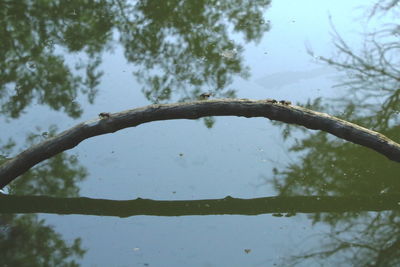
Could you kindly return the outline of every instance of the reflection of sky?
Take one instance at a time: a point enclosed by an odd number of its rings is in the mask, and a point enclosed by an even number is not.
[[[279,89],[285,86],[289,85],[293,85],[298,83],[302,81],[308,80],[322,76],[333,72],[331,68],[324,67],[306,71],[293,71],[279,72],[268,74],[256,80],[256,84],[257,83],[262,86],[266,89]]]
[[[94,198],[131,199],[138,197],[157,199],[193,199],[220,198],[228,196],[247,198],[275,195],[264,180],[270,178],[272,167],[282,167],[292,159],[287,151],[290,141],[283,141],[278,128],[265,119],[249,119],[230,117],[220,117],[212,129],[207,129],[201,121],[176,121],[156,122],[87,140],[68,153],[77,154],[81,164],[88,168],[90,175],[82,185],[81,195]],[[304,239],[320,231],[322,227],[313,227],[304,215],[288,218],[275,218],[270,215],[254,216],[198,216],[169,218],[148,216],[141,216],[124,219],[89,216],[67,216],[45,215],[46,220],[68,240],[81,236],[88,251],[83,261],[83,266],[143,266],[146,262],[151,266],[270,266],[284,257],[296,252]],[[337,28],[345,37],[358,31],[359,24],[352,22],[354,8],[366,1],[273,1],[272,6],[264,16],[271,21],[272,28],[258,44],[245,47],[245,63],[250,65],[252,74],[248,82],[238,78],[232,87],[238,90],[238,97],[258,99],[267,98],[287,99],[295,102],[332,94],[332,70],[316,65],[313,60],[306,52],[305,43],[309,43],[317,53],[329,56],[332,49],[328,16],[330,12]],[[121,49],[116,49],[114,53],[104,56],[103,68],[105,72],[100,93],[94,105],[85,104],[85,111],[81,119],[74,121],[60,113],[48,112],[47,108],[34,107],[17,122],[9,123],[15,130],[15,138],[23,139],[20,129],[31,129],[40,124],[45,130],[50,123],[57,123],[60,130],[68,128],[80,121],[96,117],[99,112],[114,112],[148,104],[131,74],[134,67],[126,64]],[[251,253],[245,254],[243,249],[251,249]]]

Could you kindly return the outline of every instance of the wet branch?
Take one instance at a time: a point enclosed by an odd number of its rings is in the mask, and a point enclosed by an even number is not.
[[[134,127],[147,122],[177,119],[197,119],[202,117],[217,116],[262,117],[281,122],[300,125],[310,129],[325,131],[338,137],[374,150],[384,155],[393,161],[400,162],[400,145],[381,134],[357,125],[329,115],[293,105],[283,104],[270,100],[223,99],[200,101],[184,103],[152,105],[111,114],[102,113],[102,117],[80,123],[74,127],[42,142],[22,152],[13,158],[0,165],[0,189],[37,164],[77,145],[84,140],[92,137],[113,132],[130,127]]]

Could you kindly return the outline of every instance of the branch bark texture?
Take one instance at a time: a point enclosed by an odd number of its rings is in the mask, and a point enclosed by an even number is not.
[[[177,119],[197,119],[202,117],[215,116],[263,117],[281,122],[300,125],[310,129],[325,131],[345,140],[370,148],[384,155],[391,160],[400,162],[400,145],[381,134],[327,114],[314,111],[301,107],[269,100],[224,99],[200,101],[184,103],[152,105],[110,114],[103,113],[102,117],[80,123],[74,127],[42,142],[22,152],[13,158],[0,165],[0,188],[2,188],[35,165],[64,151],[73,148],[86,139],[103,134],[112,133],[125,128],[134,127],[147,122]]]

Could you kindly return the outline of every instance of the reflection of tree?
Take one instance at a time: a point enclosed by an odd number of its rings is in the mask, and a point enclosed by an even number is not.
[[[362,267],[375,266],[399,266],[400,262],[400,223],[392,211],[382,212],[378,214],[370,213],[365,218],[354,218],[350,224],[342,224],[332,228],[329,234],[322,234],[323,240],[318,249],[303,253],[299,256],[291,257],[285,260],[284,266],[294,266],[306,263],[308,259],[313,261],[318,260],[324,263],[324,266],[338,265],[339,266],[358,266]]]
[[[373,6],[370,13],[370,17],[372,17],[381,13],[385,13],[391,10],[397,11],[396,8],[396,4],[397,6],[400,1],[398,0],[380,0],[382,1],[377,1]]]
[[[16,215],[4,213],[0,215],[0,251],[2,251],[0,259],[0,266],[78,266],[76,259],[82,258],[85,252],[81,247],[81,242],[80,238],[75,239],[72,244],[68,245],[61,236],[36,215],[31,214],[27,215]],[[86,172],[84,168],[78,165],[77,159],[64,153],[61,153],[38,166],[21,176],[19,180],[10,185],[8,192],[14,195],[32,195],[36,194],[51,195],[61,197],[77,197],[79,189],[77,183],[85,178]],[[39,134],[30,134],[27,139],[27,145],[31,146],[39,140],[53,136],[57,129],[53,127],[47,132],[42,132],[38,128]],[[0,163],[10,155],[15,145],[11,139],[4,143],[0,143],[0,150],[1,152]]]
[[[12,1],[0,0],[0,40],[0,81],[1,113],[16,118],[35,99],[38,103],[47,105],[56,110],[62,110],[72,117],[80,116],[81,110],[79,105],[75,100],[79,91],[87,95],[90,102],[94,100],[96,88],[103,73],[96,71],[101,62],[101,53],[110,47],[114,28],[118,30],[120,41],[125,49],[125,55],[128,61],[141,67],[134,74],[149,87],[142,89],[147,98],[155,102],[168,100],[174,94],[179,95],[181,100],[193,97],[201,91],[204,86],[208,86],[205,90],[216,90],[218,96],[233,96],[233,90],[223,91],[230,83],[234,74],[248,76],[247,68],[243,66],[241,55],[242,51],[241,46],[229,38],[228,33],[229,29],[243,33],[246,41],[258,41],[270,25],[264,22],[262,16],[262,9],[269,5],[270,0],[244,1],[185,1],[177,0],[155,1],[139,1],[134,4],[128,1],[117,0],[113,1],[94,0],[86,1]],[[58,52],[63,48],[69,52],[82,55],[85,59],[79,60],[73,72],[65,62],[65,56]],[[86,69],[86,74],[82,76],[82,69]]]
[[[322,195],[339,196],[372,195],[383,193],[398,193],[400,186],[399,176],[400,168],[399,164],[390,161],[374,152],[353,144],[343,142],[335,138],[329,137],[323,132],[312,135],[291,148],[294,151],[307,151],[304,155],[300,156],[299,163],[293,163],[281,171],[275,169],[275,173],[274,184],[280,195],[290,196],[297,195]],[[345,221],[352,220],[356,217],[361,217],[366,214],[355,212],[349,212],[344,214],[336,213],[316,213],[313,217],[314,222],[323,221],[333,225],[341,221]]]
[[[255,215],[271,213],[273,216],[286,218],[295,215],[295,213],[326,212],[382,211],[396,209],[400,198],[400,194],[379,194],[381,195],[350,197],[308,197],[304,196],[286,197],[271,197],[248,199],[233,198],[229,196],[221,199],[187,200],[167,201],[137,198],[132,200],[116,200],[81,198],[60,198],[41,196],[16,196],[6,195],[0,196],[0,211],[7,213],[30,213],[75,214],[124,217],[148,215],[159,216],[179,216],[236,214],[241,215]],[[350,266],[369,266],[365,263],[376,263],[372,266],[395,266],[399,260],[398,239],[399,220],[390,212],[383,212],[377,215],[372,212],[363,217],[351,221],[351,223],[337,225],[333,227],[330,234],[323,236],[331,242],[320,246],[318,251],[307,253],[290,259],[282,266],[292,266],[311,258],[324,259],[324,266],[332,266],[326,262],[332,256],[336,256],[339,260],[339,266],[352,264]],[[338,257],[341,252],[346,253]]]
[[[25,173],[16,181],[10,185],[9,190],[10,193],[18,195],[23,195],[27,194],[32,195],[48,195],[62,197],[70,197],[77,196],[79,191],[78,182],[82,181],[88,175],[84,167],[79,165],[78,159],[73,155],[68,155],[65,153],[60,153]],[[51,137],[55,135],[57,129],[53,125],[48,132],[37,129],[38,133],[31,133],[27,139],[26,145],[30,147],[42,140]],[[0,161],[10,155],[15,145],[11,140],[4,144],[0,144],[0,150],[2,155],[3,155]]]
[[[75,239],[69,246],[62,238],[60,234],[56,233],[50,226],[45,225],[44,220],[40,220],[36,215],[22,215],[2,214],[0,217],[0,250],[2,251],[0,261],[0,266],[79,266],[75,259],[82,258],[86,251],[81,248],[81,242],[80,238]]]
[[[302,194],[353,195],[377,193],[381,191],[390,192],[398,192],[399,185],[397,173],[400,167],[396,164],[389,162],[378,155],[361,147],[355,146],[319,132],[308,136],[294,145],[291,150],[297,152],[304,152],[300,159],[300,163],[293,163],[284,171],[275,170],[276,177],[275,184],[280,193],[285,195]],[[377,39],[373,42],[367,41],[363,51],[359,54],[350,48],[341,37],[337,35],[336,44],[339,54],[333,58],[319,57],[324,62],[334,66],[347,73],[348,79],[340,86],[347,86],[348,90],[343,98],[333,99],[335,105],[322,105],[319,99],[308,105],[309,108],[339,113],[339,117],[378,131],[395,140],[400,140],[400,136],[397,129],[398,119],[396,115],[398,111],[392,107],[400,106],[400,88],[400,66],[397,65],[393,56],[399,47],[395,43],[384,38],[380,44]],[[285,128],[285,136],[292,133]],[[385,29],[379,33],[389,31]],[[374,38],[378,35],[372,34]]]
[[[38,103],[47,105],[56,110],[62,110],[72,117],[80,116],[81,110],[78,103],[74,101],[78,91],[88,94],[89,101],[93,101],[96,92],[95,88],[102,73],[96,72],[96,68],[100,63],[100,59],[95,54],[102,50],[110,37],[111,21],[108,4],[104,1],[62,1],[58,2],[48,1],[12,1],[0,0],[0,23],[1,27],[0,36],[0,95],[2,99],[1,113],[16,118],[35,98]],[[70,68],[66,65],[64,56],[55,52],[64,47],[70,52],[84,51],[88,56],[88,63],[76,65],[76,70],[86,68],[86,78],[78,74],[72,74]]]
[[[400,183],[398,176],[400,169],[399,164],[388,160],[372,151],[368,150],[363,147],[348,143],[326,135],[326,133],[319,132],[291,147],[291,151],[307,151],[307,153],[300,158],[300,163],[294,163],[290,165],[283,171],[275,170],[276,177],[275,184],[281,195],[329,195],[344,196],[353,195],[376,194],[384,190],[386,193],[397,193]],[[394,133],[393,136],[398,136],[398,133]]]
[[[23,175],[20,178],[10,185],[10,193],[15,194],[25,194],[48,195],[61,196],[72,196],[77,195],[79,191],[78,182],[82,181],[87,176],[85,169],[81,166],[78,165],[78,159],[74,156],[69,156],[65,153],[61,153],[34,168]]]
[[[336,113],[343,118],[368,128],[378,131],[394,140],[400,140],[398,128],[398,106],[400,106],[400,66],[398,62],[399,43],[397,38],[400,33],[398,25],[386,25],[386,28],[366,36],[365,44],[360,52],[354,49],[335,31],[334,42],[338,53],[333,57],[317,57],[324,63],[335,67],[346,74],[345,81],[338,85],[346,89],[346,94],[322,105],[320,99],[308,104],[311,108]],[[291,150],[299,154],[299,161],[291,164],[282,170],[275,169],[274,185],[280,194],[289,196],[300,194],[343,196],[366,195],[385,193],[398,193],[400,186],[399,176],[400,168],[397,164],[390,162],[378,155],[355,145],[343,142],[324,133],[307,134],[302,140],[298,140]],[[399,223],[397,210],[377,214],[361,212],[341,213],[318,213],[312,216],[314,222],[322,221],[331,225],[333,230],[325,246],[299,256],[294,259],[294,264],[309,259],[345,259],[353,266],[398,266],[400,261],[399,244]],[[387,12],[392,3],[399,1],[383,1],[373,7],[372,15],[382,12]],[[285,137],[291,134],[291,128],[285,128]]]
[[[83,257],[85,252],[81,247],[81,242],[80,238],[75,239],[72,244],[68,245],[62,237],[36,215],[31,214],[27,215],[15,215],[3,212],[0,216],[0,251],[2,251],[0,259],[0,266],[78,266],[76,259]],[[19,180],[10,185],[8,192],[14,195],[29,195],[40,194],[57,196],[62,197],[77,197],[79,189],[77,183],[85,178],[86,172],[84,168],[78,165],[77,159],[64,153],[62,153],[52,158],[21,176]],[[48,132],[41,132],[38,128],[39,134],[29,134],[26,145],[30,146],[37,142],[41,139],[50,137],[55,134],[56,128],[52,127]],[[0,144],[0,149],[1,153],[0,162],[10,155],[15,145],[11,139],[6,142]]]
[[[400,36],[400,27],[396,27],[387,28],[367,36],[363,50],[355,52],[343,39],[335,30],[335,45],[338,51],[338,55],[333,58],[319,57],[321,61],[346,72],[346,77],[344,82],[338,85],[349,87],[347,99],[341,100],[341,105],[336,106],[344,109],[350,109],[358,119],[363,119],[364,125],[368,127],[382,131],[388,130],[388,128],[399,123],[400,121],[397,115],[400,102],[400,66],[398,62],[398,55],[400,51],[400,47],[398,41],[394,36]]]
[[[280,195],[292,196],[297,195],[364,196],[368,196],[385,193],[398,193],[400,186],[399,176],[400,170],[398,163],[391,162],[379,155],[362,147],[332,138],[322,133],[314,134],[292,147],[292,150],[306,152],[301,158],[299,163],[290,165],[284,170],[275,170],[275,176],[274,183]],[[400,249],[394,249],[394,245],[398,246],[400,233],[399,229],[398,212],[395,207],[392,211],[377,213],[355,211],[343,212],[320,212],[310,215],[314,223],[321,222],[328,224],[332,227],[330,235],[321,235],[323,245],[319,246],[290,259],[290,263],[285,261],[284,266],[295,266],[299,263],[303,264],[309,260],[320,260],[326,265],[332,265],[326,262],[332,260],[336,265],[367,266],[397,266],[400,261]],[[343,202],[344,206],[349,205]]]
[[[127,60],[141,68],[134,74],[150,88],[142,89],[147,98],[154,102],[165,101],[175,96],[182,100],[195,97],[201,91],[215,91],[218,96],[234,96],[234,90],[226,90],[234,75],[247,76],[249,72],[242,62],[242,46],[228,37],[229,31],[245,34],[245,41],[257,41],[270,26],[262,20],[262,9],[269,5],[270,0],[242,1],[139,1],[133,6],[126,1],[80,0],[62,1],[14,1],[0,0],[0,113],[16,119],[34,102],[66,113],[72,117],[78,117],[82,111],[76,99],[79,93],[87,95],[89,102],[93,102],[102,73],[98,69],[101,62],[101,52],[110,48],[112,36],[118,35],[123,46]],[[30,266],[74,266],[73,257],[84,255],[77,239],[70,247],[49,227],[32,215],[2,217],[0,219],[10,225],[9,231],[0,233],[2,250],[8,252],[0,258],[1,265],[14,266],[24,266],[28,261]],[[60,154],[26,173],[11,186],[10,194],[41,194],[63,196],[73,196],[78,194],[76,183],[84,179],[86,172],[72,155]],[[11,156],[13,142],[3,146],[0,164]],[[80,57],[74,67],[69,57],[62,54],[62,50],[72,53],[73,58]],[[46,138],[51,134],[38,134],[34,138]],[[213,120],[208,118],[207,125],[211,125]]]
[[[180,95],[180,100],[195,99],[203,89],[212,91],[218,96],[234,96],[234,90],[222,91],[231,83],[233,74],[244,76],[248,75],[247,69],[243,66],[241,55],[242,47],[229,38],[228,31],[231,26],[235,32],[244,33],[246,41],[258,41],[264,32],[269,29],[269,24],[264,22],[262,15],[262,9],[269,5],[270,0],[244,1],[219,1],[215,0],[199,1],[165,0],[167,1],[139,1],[132,5],[124,1],[116,1],[119,7],[118,28],[121,33],[120,39],[125,49],[125,56],[131,62],[140,66],[139,70],[135,72],[135,76],[145,84],[143,91],[148,99],[154,102],[164,102],[172,97],[174,93]]]

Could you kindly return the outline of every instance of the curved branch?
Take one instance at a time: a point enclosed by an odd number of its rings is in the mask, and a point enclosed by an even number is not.
[[[184,103],[152,105],[111,114],[105,113],[103,117],[83,122],[70,129],[65,131],[54,137],[48,139],[22,152],[18,155],[0,166],[0,189],[35,165],[57,154],[74,147],[84,140],[94,136],[110,133],[129,127],[134,127],[147,122],[177,119],[196,119],[209,116],[225,116],[262,117],[287,123],[300,125],[310,129],[325,131],[345,140],[370,148],[384,155],[393,161],[400,162],[400,145],[381,134],[357,125],[326,114],[310,110],[302,107],[290,105],[286,102],[282,104],[270,99],[265,100],[231,99],[220,99],[216,100],[200,101]]]

